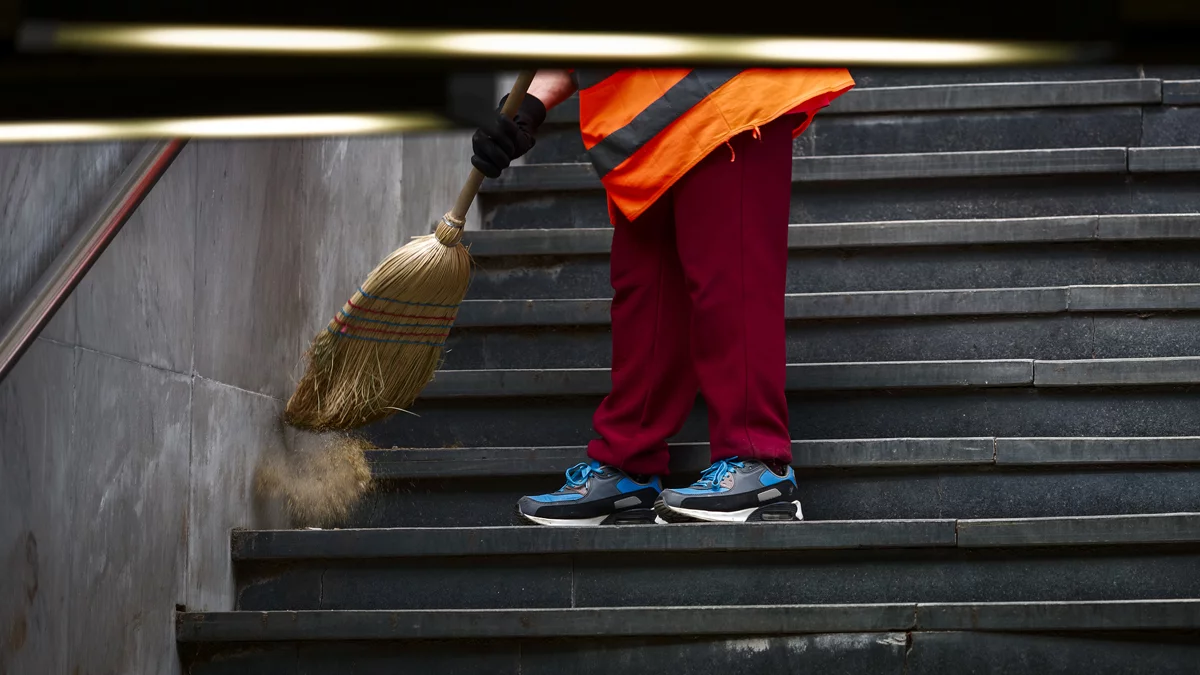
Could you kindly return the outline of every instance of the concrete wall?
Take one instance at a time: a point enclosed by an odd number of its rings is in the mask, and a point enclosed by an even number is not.
[[[469,134],[459,133],[423,136],[242,142],[192,142],[0,389],[0,673],[178,673],[173,627],[176,605],[195,610],[231,610],[233,591],[228,549],[230,528],[283,526],[252,497],[252,473],[260,453],[286,442],[278,417],[298,375],[305,346],[368,271],[394,247],[421,233],[450,205],[469,169]],[[5,318],[138,149],[136,144],[0,146],[0,319]]]

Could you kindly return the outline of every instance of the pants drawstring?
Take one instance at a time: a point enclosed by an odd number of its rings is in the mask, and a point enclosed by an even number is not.
[[[762,139],[761,131],[759,126],[755,125],[752,130],[752,137],[761,141]],[[736,154],[730,141],[727,140],[725,144],[729,149],[731,153],[731,157],[730,162],[734,162],[736,158]]]

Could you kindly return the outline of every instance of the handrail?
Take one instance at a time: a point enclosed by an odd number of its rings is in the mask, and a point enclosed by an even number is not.
[[[187,139],[168,139],[147,143],[112,187],[101,206],[72,236],[62,251],[38,280],[24,302],[0,331],[0,383],[4,379],[114,238],[187,143]]]

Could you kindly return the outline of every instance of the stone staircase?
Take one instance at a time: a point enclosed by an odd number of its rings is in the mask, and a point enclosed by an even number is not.
[[[607,255],[611,238],[599,182],[585,163],[570,103],[555,111],[528,162],[487,185],[481,204],[485,229],[469,239],[480,266],[441,371],[415,410],[369,429],[379,449],[369,457],[380,484],[343,530],[234,531],[238,612],[179,614],[179,646],[191,673],[763,673],[1195,673],[1200,662],[1200,121],[1200,70],[1104,67],[1077,70],[855,71],[858,87],[821,115],[796,144],[788,290],[788,381],[792,433],[807,523],[549,528],[523,525],[514,511],[517,496],[557,488],[563,470],[583,459],[593,409],[609,386]],[[702,402],[673,449],[671,485],[686,484],[708,463]]]

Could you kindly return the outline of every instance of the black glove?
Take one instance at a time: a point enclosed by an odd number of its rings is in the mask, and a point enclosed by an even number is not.
[[[526,154],[535,144],[535,133],[545,119],[547,112],[544,104],[536,97],[526,94],[514,119],[509,119],[500,112],[508,96],[502,98],[494,118],[477,130],[472,138],[474,154],[471,159],[472,165],[489,178],[496,178],[510,165],[511,161]]]

